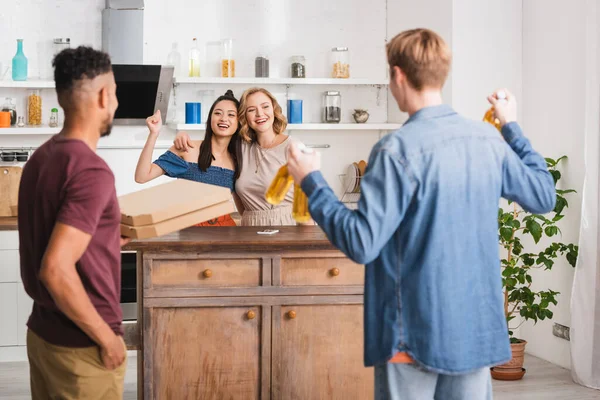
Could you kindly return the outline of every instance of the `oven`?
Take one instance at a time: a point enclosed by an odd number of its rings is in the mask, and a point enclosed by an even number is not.
[[[133,251],[121,251],[121,286],[120,305],[123,312],[123,321],[137,321],[137,252]]]

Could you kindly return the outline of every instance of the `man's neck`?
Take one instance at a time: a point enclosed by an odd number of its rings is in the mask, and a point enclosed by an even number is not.
[[[424,108],[443,104],[441,92],[439,89],[427,89],[427,88],[417,92],[415,92],[408,103],[408,112],[409,116],[411,116],[418,111]]]
[[[62,130],[59,135],[61,137],[71,139],[75,139],[83,141],[92,151],[96,151],[98,142],[100,137],[100,132],[98,128],[90,124],[89,121],[84,118],[77,116],[73,116],[65,119],[65,122]]]

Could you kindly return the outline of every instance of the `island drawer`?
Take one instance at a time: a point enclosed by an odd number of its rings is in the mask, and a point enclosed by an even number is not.
[[[283,257],[280,262],[280,267],[281,285],[286,286],[337,286],[360,285],[364,285],[364,266],[356,263],[349,259],[344,257],[331,257],[307,258],[299,257],[289,258]]]
[[[253,287],[260,286],[263,273],[263,260],[259,258],[220,258],[216,259],[152,259],[148,283],[151,288],[191,289],[196,288],[242,287]]]

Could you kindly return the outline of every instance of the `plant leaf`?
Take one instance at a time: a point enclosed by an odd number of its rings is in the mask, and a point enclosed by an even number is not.
[[[560,180],[562,176],[560,171],[556,170],[551,170],[549,171],[552,176],[554,180],[555,185]]]
[[[536,244],[538,243],[542,235],[542,229],[539,223],[532,219],[528,219],[526,223],[526,227],[529,232],[533,237]]]
[[[556,189],[556,193],[560,195],[562,195],[572,193],[577,193],[576,190],[570,189],[566,190],[562,190]]]
[[[512,239],[513,231],[511,228],[503,227],[501,228],[500,229],[500,234],[503,240],[504,239],[505,241],[509,241]]]
[[[568,203],[566,199],[564,197],[557,195],[555,208],[554,209],[553,211],[557,214],[561,214],[565,207],[568,207]]]

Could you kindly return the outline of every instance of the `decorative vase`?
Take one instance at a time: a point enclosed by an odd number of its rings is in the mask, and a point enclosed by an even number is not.
[[[364,123],[368,120],[369,116],[369,114],[366,109],[355,109],[353,115],[354,120],[358,123]]]
[[[12,58],[12,77],[13,81],[26,81],[28,73],[28,61],[26,57],[23,52],[23,39],[17,39],[17,51],[16,55]]]

